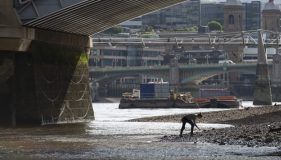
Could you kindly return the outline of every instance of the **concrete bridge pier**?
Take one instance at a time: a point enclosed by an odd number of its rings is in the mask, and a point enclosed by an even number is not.
[[[170,88],[171,90],[175,90],[177,91],[180,84],[179,77],[179,67],[178,60],[176,58],[172,58],[174,59],[171,59],[170,63],[169,78]]]
[[[60,32],[48,31],[40,29],[34,29],[21,26],[14,11],[11,6],[13,1],[4,1],[0,6],[1,13],[0,16],[0,105],[0,125],[11,125],[31,123],[36,124],[61,123],[84,122],[94,118],[91,100],[91,95],[89,94],[88,65],[88,55],[91,44],[89,36],[69,34]]]
[[[273,101],[281,102],[281,91],[280,93],[281,89],[281,55],[277,52],[273,57],[273,65],[271,77],[271,81],[272,97]]]
[[[259,43],[258,50],[258,59],[256,71],[256,79],[254,91],[254,97],[253,104],[256,105],[272,105],[272,97],[270,84],[268,67],[265,49],[262,38],[262,31],[259,31],[258,38]]]
[[[26,28],[22,27],[19,32],[30,37],[25,37],[7,38],[0,35],[0,41],[7,45],[1,46],[0,55],[0,104],[1,108],[0,117],[0,123],[7,124],[16,125],[16,123],[37,123],[37,124],[82,122],[93,118],[93,111],[91,103],[91,96],[89,92],[88,67],[88,56],[90,40],[87,36],[72,35],[36,29]],[[27,41],[30,43],[21,43]]]

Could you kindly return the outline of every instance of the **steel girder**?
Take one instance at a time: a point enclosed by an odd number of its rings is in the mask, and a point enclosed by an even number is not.
[[[99,32],[109,28],[122,22],[147,13],[185,1],[186,0],[14,0],[14,5],[21,20],[23,25],[31,27],[77,34],[86,35],[91,35]]]

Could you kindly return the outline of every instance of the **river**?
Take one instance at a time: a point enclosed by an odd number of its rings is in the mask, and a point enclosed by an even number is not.
[[[191,113],[216,111],[222,109],[118,109],[118,103],[93,103],[96,119],[85,125],[51,126],[18,128],[14,129],[10,128],[1,128],[0,133],[0,159],[129,159],[191,159],[278,159],[281,157],[275,157],[263,156],[273,152],[279,151],[281,149],[270,147],[261,147],[227,146],[223,146],[212,144],[203,143],[169,142],[160,142],[159,139],[165,135],[177,134],[178,136],[181,125],[180,123],[142,122],[128,122],[125,120],[144,117],[162,115],[168,115],[180,113]],[[200,128],[205,129],[228,127],[232,127],[231,125],[221,124],[198,124]],[[250,102],[245,102],[244,106],[251,106]],[[188,132],[188,125],[185,132]]]

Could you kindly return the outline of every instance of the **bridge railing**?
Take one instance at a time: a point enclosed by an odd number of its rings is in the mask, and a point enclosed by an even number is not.
[[[104,68],[98,67],[92,67],[90,68],[90,72],[99,72],[116,71],[122,71],[135,70],[133,71],[140,70],[155,70],[168,69],[171,67],[168,65],[163,65],[159,66],[159,65],[157,66],[136,66],[118,67],[102,67]],[[229,64],[223,63],[221,64],[181,64],[180,63],[179,68],[191,68],[189,69],[196,68],[205,68],[222,67],[226,67],[230,66],[235,67],[255,66],[257,64],[255,63],[245,63]]]
[[[93,38],[93,44],[97,44],[95,45],[102,44],[141,44],[145,45],[152,44],[150,45],[163,44],[174,44],[178,45],[191,44],[207,44],[212,45],[219,44],[223,44],[228,45],[226,44],[239,45],[257,45],[258,43],[257,34],[258,30],[252,30],[254,31],[250,31],[223,33],[223,32],[204,34],[190,34],[186,36],[188,37],[178,37],[171,35],[171,37],[165,38],[139,38],[133,37],[125,38],[111,37],[103,38],[97,37]],[[280,33],[269,31],[263,31],[264,33],[264,37],[265,45],[278,45],[280,46],[279,42],[281,41],[280,34]]]

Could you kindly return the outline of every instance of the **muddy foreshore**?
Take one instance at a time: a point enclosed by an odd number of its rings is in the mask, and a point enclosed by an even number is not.
[[[231,123],[237,127],[226,129],[217,129],[199,132],[196,132],[194,137],[188,136],[189,128],[184,131],[185,135],[182,138],[177,135],[180,129],[180,125],[179,121],[183,115],[166,116],[146,118],[146,121],[175,122],[168,124],[172,127],[164,131],[164,128],[155,125],[163,125],[163,123],[132,123],[131,126],[125,123],[121,122],[93,121],[88,124],[80,125],[69,125],[43,126],[8,128],[0,128],[0,160],[24,159],[33,160],[41,159],[45,160],[54,159],[64,160],[85,159],[108,160],[141,160],[145,159],[154,160],[164,159],[171,160],[207,160],[211,159],[216,160],[280,160],[280,155],[281,148],[271,147],[246,147],[249,146],[276,146],[280,145],[280,132],[269,132],[270,127],[271,128],[280,126],[280,107],[265,107],[263,108],[252,108],[243,110],[203,113],[204,117],[200,122],[225,123]],[[100,115],[107,115],[110,108],[106,108],[106,110],[101,110]],[[246,146],[234,145],[228,145],[224,146],[224,144],[243,144]],[[113,105],[111,112],[116,111]],[[151,130],[157,130],[154,132],[146,133]],[[104,105],[99,106],[104,108]],[[96,105],[96,112],[98,110]],[[273,126],[266,126],[269,124]],[[133,126],[140,126],[135,128]]]
[[[281,106],[262,106],[264,107],[249,108],[221,111],[215,112],[203,113],[203,118],[197,121],[200,123],[216,123],[231,124],[235,126],[230,128],[219,129],[203,130],[202,132],[198,132],[191,138],[188,130],[183,131],[186,133],[183,137],[179,137],[179,135],[166,135],[161,138],[161,141],[178,142],[201,142],[216,143],[222,145],[245,145],[251,147],[258,147],[262,146],[275,147],[281,148]],[[183,114],[178,115],[162,116],[145,118],[130,120],[132,121],[147,122],[151,121],[158,122],[179,122]],[[281,153],[277,153],[275,154],[281,155]]]

